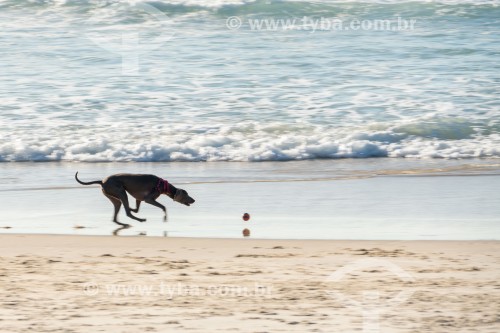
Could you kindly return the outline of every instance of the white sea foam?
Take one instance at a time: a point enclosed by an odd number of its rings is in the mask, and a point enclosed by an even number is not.
[[[106,32],[102,38],[115,42],[140,27],[147,35],[156,33],[155,18],[138,11],[127,11],[127,6],[113,6],[120,1],[34,1],[0,0],[0,18],[5,48],[0,55],[2,78],[0,85],[0,161],[253,161],[380,157],[433,158],[500,157],[500,119],[499,86],[495,71],[500,47],[497,40],[499,1],[351,1],[238,1],[212,0],[137,1],[154,6],[168,17],[175,36],[156,49],[139,54],[137,75],[123,76],[120,56],[96,45],[86,36],[89,30]],[[226,16],[300,17],[304,15],[333,17],[383,19],[399,15],[417,18],[420,23],[415,31],[400,33],[370,31],[337,33],[293,31],[270,32],[230,31],[224,24]],[[106,7],[109,20],[90,24],[89,19],[100,13]]]
[[[115,127],[107,126],[99,126],[80,129],[77,133],[71,129],[65,130],[54,128],[50,131],[57,131],[57,135],[37,135],[33,136],[33,132],[9,136],[4,142],[0,143],[0,160],[5,161],[80,161],[91,162],[114,161],[265,161],[337,158],[396,157],[427,158],[463,158],[500,157],[500,138],[498,134],[486,136],[478,136],[471,139],[444,140],[439,138],[422,137],[390,130],[374,132],[358,131],[353,134],[347,134],[348,131],[335,129],[318,126],[291,126],[287,128],[280,123],[264,125],[257,123],[242,123],[235,125],[205,126],[192,125],[188,130],[183,126],[157,126],[149,130],[147,135],[143,136],[145,132],[137,133],[137,128],[146,128],[148,124],[140,126],[128,124]]]

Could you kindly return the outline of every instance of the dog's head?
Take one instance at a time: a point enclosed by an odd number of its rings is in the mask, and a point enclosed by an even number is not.
[[[173,198],[174,201],[178,202],[187,206],[189,206],[195,202],[195,200],[189,196],[189,195],[186,190],[181,189],[177,189],[177,190]]]

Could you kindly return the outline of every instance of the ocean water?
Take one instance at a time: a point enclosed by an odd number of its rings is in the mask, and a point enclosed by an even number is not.
[[[116,172],[154,173],[189,191],[197,201],[189,208],[162,199],[169,209],[169,223],[162,223],[160,210],[145,204],[138,215],[149,220],[144,224],[132,222],[121,212],[120,219],[134,227],[119,231],[119,235],[239,237],[246,226],[255,238],[388,239],[500,239],[500,163],[500,0],[351,1],[197,0],[120,1],[114,0],[0,0],[0,163],[0,232],[13,233],[112,234],[117,226],[111,222],[112,207],[97,186],[83,187],[73,180],[77,170],[83,180],[101,179]],[[247,224],[240,219],[245,211],[253,217]]]
[[[0,161],[159,162],[186,161],[281,161],[378,157],[426,159],[500,158],[500,0],[357,1],[280,1],[186,0],[128,1],[0,0]],[[388,20],[392,22],[415,20],[414,29],[326,29],[316,29],[314,22],[341,21],[348,26],[357,21]],[[286,20],[296,20],[295,24],[282,27]],[[256,30],[256,22],[263,24]]]

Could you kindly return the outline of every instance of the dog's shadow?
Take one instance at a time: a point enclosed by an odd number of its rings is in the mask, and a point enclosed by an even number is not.
[[[114,236],[120,236],[120,233],[122,230],[131,228],[131,226],[129,225],[125,226],[121,226],[113,231],[112,234]],[[147,233],[145,232],[141,232],[137,235],[140,236],[147,236]],[[168,233],[167,231],[163,231],[163,237],[168,237]]]
[[[121,226],[114,230],[112,233],[113,236],[120,236],[120,232],[125,229],[128,229],[132,226],[127,225],[125,226]]]

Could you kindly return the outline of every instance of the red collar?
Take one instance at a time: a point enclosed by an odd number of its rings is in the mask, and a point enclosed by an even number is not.
[[[169,194],[169,189],[170,187],[168,181],[165,180],[160,178],[156,187],[156,188],[160,193],[161,194]]]

